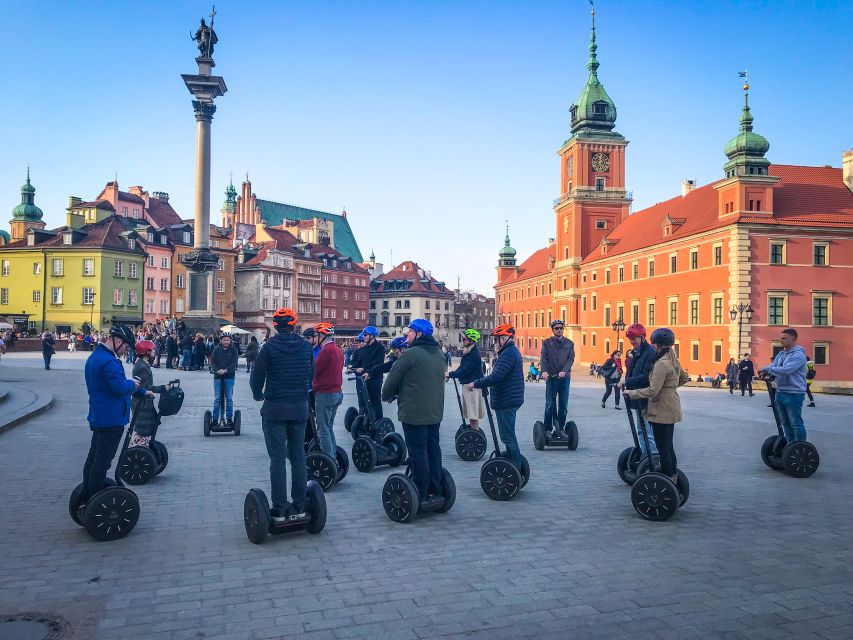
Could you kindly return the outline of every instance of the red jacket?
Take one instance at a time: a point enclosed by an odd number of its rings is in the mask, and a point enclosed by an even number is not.
[[[344,361],[344,353],[334,342],[330,341],[323,345],[315,359],[312,389],[314,393],[330,394],[342,392],[342,373]]]

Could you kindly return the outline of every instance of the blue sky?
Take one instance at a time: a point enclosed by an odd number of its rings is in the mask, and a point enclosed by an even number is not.
[[[555,234],[551,204],[559,188],[558,148],[569,135],[568,108],[586,82],[590,15],[588,1],[254,2],[218,1],[216,71],[224,77],[230,91],[219,100],[213,127],[213,211],[218,213],[230,172],[238,185],[248,170],[258,197],[336,212],[345,206],[363,253],[386,263],[412,258],[450,284],[490,291],[506,218],[521,259]],[[676,195],[683,177],[706,183],[722,177],[723,146],[736,132],[742,97],[737,71],[749,68],[755,129],[772,143],[768,157],[775,163],[840,166],[842,149],[851,148],[853,6],[849,1],[829,2],[780,0],[637,2],[601,0],[596,9],[601,79],[618,109],[617,130],[629,139],[627,181],[638,209]],[[19,201],[27,163],[48,225],[62,225],[69,194],[92,199],[108,180],[167,192],[183,217],[193,216],[195,126],[190,100],[179,74],[194,72],[195,48],[188,35],[211,5],[197,2],[101,2],[8,3],[0,46],[0,80],[6,89],[0,107],[0,200],[8,213]]]

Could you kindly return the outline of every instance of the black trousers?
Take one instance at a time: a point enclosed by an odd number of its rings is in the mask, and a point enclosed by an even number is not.
[[[742,395],[744,395],[744,391],[748,389],[750,395],[753,395],[752,384],[752,378],[748,376],[740,376],[740,390]]]
[[[677,460],[673,445],[674,424],[665,424],[650,422],[660,458],[660,463],[661,473],[670,476],[676,475],[677,465]]]
[[[402,423],[409,459],[412,465],[412,478],[418,490],[420,499],[424,499],[429,495],[442,496],[442,458],[439,434],[439,424],[429,425],[413,425]]]
[[[85,503],[96,493],[104,488],[107,473],[116,454],[124,432],[124,426],[92,429],[92,434],[90,448],[83,470],[83,480],[84,488],[81,503]]]
[[[606,391],[602,399],[602,404],[605,404],[611,393],[613,390],[615,397],[615,406],[619,406],[620,402],[620,397],[621,393],[619,388],[618,383],[612,383],[608,380],[605,381],[606,387]]]
[[[371,377],[366,384],[368,395],[368,399],[373,409],[375,419],[377,420],[383,417],[383,412],[381,398],[382,380],[382,376],[376,377]]]

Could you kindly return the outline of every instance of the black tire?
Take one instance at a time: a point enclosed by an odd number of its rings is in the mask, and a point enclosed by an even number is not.
[[[349,407],[346,411],[344,417],[344,423],[345,429],[349,432],[351,431],[351,427],[353,422],[358,415],[358,409],[355,407]]]
[[[765,465],[774,470],[782,470],[783,466],[781,463],[780,456],[773,455],[777,450],[777,443],[780,439],[780,436],[776,435],[767,438],[762,445],[761,450],[761,458]]]
[[[636,474],[631,469],[630,462],[635,449],[634,447],[628,447],[621,452],[617,461],[617,471],[619,478],[629,486],[633,484],[636,478]]]
[[[442,492],[445,502],[441,509],[436,510],[437,513],[446,513],[452,508],[455,503],[456,497],[456,485],[451,475],[447,469],[442,468],[442,480],[441,484]]]
[[[665,521],[677,511],[680,500],[678,489],[671,479],[664,475],[656,472],[649,472],[637,478],[632,488],[631,495],[632,504],[639,515],[647,520],[656,521]]]
[[[522,480],[521,488],[523,488],[528,482],[530,478],[531,472],[529,463],[527,459],[522,454],[522,465],[520,469],[520,472]]]
[[[158,465],[156,455],[150,448],[143,446],[137,446],[128,448],[118,462],[118,474],[122,481],[131,485],[141,485],[145,484],[155,476]]]
[[[169,460],[167,447],[162,443],[156,440],[151,442],[151,447],[158,459],[158,466],[154,475],[158,475],[164,471],[168,464],[168,460]]]
[[[209,437],[211,433],[210,429],[212,421],[212,414],[210,410],[206,410],[203,417],[204,425],[204,436]]]
[[[322,531],[325,527],[327,516],[327,507],[324,493],[321,487],[315,482],[309,480],[306,494],[307,500],[306,511],[311,515],[311,520],[306,528],[309,533],[316,534]]]
[[[306,456],[306,462],[307,480],[317,482],[324,491],[329,489],[337,480],[338,470],[337,463],[332,458],[321,452],[313,452]]]
[[[542,421],[535,421],[533,428],[533,442],[535,450],[541,451],[545,449],[546,443],[544,432],[544,427]]]
[[[677,469],[677,480],[676,485],[679,491],[680,497],[680,502],[679,507],[683,506],[688,501],[690,493],[690,485],[689,480],[686,475],[679,469]]]
[[[640,477],[640,476],[653,471],[649,466],[648,457],[643,455],[642,458],[638,464],[636,472],[636,477]],[[660,469],[660,458],[658,454],[653,454],[652,457],[655,469]]]
[[[481,487],[488,497],[494,500],[503,501],[512,499],[522,487],[522,478],[518,467],[509,460],[501,457],[493,457],[484,464],[481,469],[480,480]]]
[[[259,489],[252,489],[247,493],[244,503],[244,525],[248,539],[254,544],[259,544],[263,543],[270,531],[270,510],[268,501],[263,491]]]
[[[384,509],[389,518],[395,522],[404,523],[411,521],[418,513],[420,505],[418,493],[413,481],[404,474],[394,473],[387,478],[384,484],[382,492],[382,501]]]
[[[407,449],[404,438],[399,433],[393,432],[386,435],[383,439],[382,444],[389,449],[393,448],[396,452],[396,458],[388,463],[392,467],[397,467],[405,461],[407,457]]]
[[[124,487],[113,486],[102,490],[93,496],[86,506],[83,512],[82,521],[88,533],[95,539],[99,541],[111,541],[123,538],[136,526],[140,515],[140,507],[136,494]]]
[[[337,482],[342,481],[346,476],[349,470],[350,464],[349,456],[343,448],[337,445],[336,450],[336,462],[339,469],[338,474]]]
[[[818,469],[820,460],[817,449],[811,443],[804,441],[798,441],[787,445],[783,451],[781,460],[785,473],[794,477],[801,478],[806,478],[811,476]]]
[[[241,432],[241,410],[236,410],[233,417],[234,425],[233,432],[235,436],[239,436]]]
[[[467,424],[463,423],[463,424],[459,426],[456,433],[454,437],[457,438],[462,433],[466,430],[469,430],[471,427]]]
[[[375,445],[369,438],[363,437],[359,437],[353,445],[351,456],[352,461],[357,470],[363,473],[369,473],[375,468],[377,460],[377,453]]]
[[[394,422],[390,418],[384,417],[376,421],[373,426],[373,429],[375,433],[375,437],[378,441],[384,439],[386,435],[395,432]]]
[[[350,431],[354,441],[360,437],[368,435],[364,426],[366,422],[366,418],[362,415],[358,415],[352,423]]]
[[[567,446],[569,450],[573,451],[577,449],[579,442],[579,434],[577,426],[574,421],[568,421],[565,426],[565,430],[568,435],[568,442]]]
[[[469,428],[459,432],[455,439],[455,445],[456,451],[460,458],[466,461],[475,461],[481,459],[485,453],[487,446],[487,442],[485,434],[480,430],[474,430]]]
[[[79,483],[74,489],[69,499],[69,514],[74,522],[80,526],[84,526],[77,514],[78,510],[81,505],[81,498],[83,491],[83,483]]]

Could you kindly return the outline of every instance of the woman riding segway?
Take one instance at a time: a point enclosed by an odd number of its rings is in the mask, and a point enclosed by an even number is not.
[[[482,391],[478,389],[470,390],[467,385],[482,377],[482,362],[478,348],[478,343],[481,337],[480,331],[470,328],[464,331],[462,341],[462,355],[459,368],[446,374],[447,379],[453,379],[463,421],[455,436],[456,453],[464,460],[471,461],[478,460],[484,455],[486,447],[486,438],[479,426],[479,422],[484,416],[484,407]],[[457,380],[462,386],[462,393],[460,398]]]

